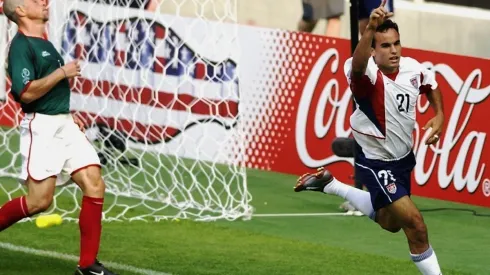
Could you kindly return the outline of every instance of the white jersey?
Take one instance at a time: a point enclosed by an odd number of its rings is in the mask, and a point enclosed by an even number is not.
[[[437,88],[437,84],[434,73],[426,68],[413,58],[401,57],[398,72],[391,75],[384,75],[378,68],[372,57],[369,60],[365,74],[362,78],[354,81],[351,77],[352,63],[352,58],[348,59],[344,66],[344,71],[356,102],[356,111],[350,116],[350,125],[353,131],[353,136],[361,147],[366,158],[373,159],[392,160],[402,158],[412,150],[413,144],[412,134],[415,126],[417,98],[420,94]]]

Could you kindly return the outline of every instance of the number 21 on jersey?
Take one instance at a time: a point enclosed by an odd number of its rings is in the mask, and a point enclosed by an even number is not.
[[[401,112],[407,112],[409,111],[410,103],[410,98],[409,94],[405,93],[406,94],[398,94],[397,93],[396,98],[398,102],[398,111]]]

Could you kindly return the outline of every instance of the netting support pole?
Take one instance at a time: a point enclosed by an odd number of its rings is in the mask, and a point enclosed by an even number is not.
[[[359,35],[358,12],[358,6],[359,4],[358,0],[350,0],[350,25],[351,47],[351,54],[353,54],[359,40]],[[353,175],[356,188],[362,189],[362,184],[358,179],[357,181],[356,173],[356,169],[354,164]],[[357,155],[358,147],[357,142],[354,139],[354,161],[355,163],[357,159]],[[354,100],[353,103],[353,111],[355,111],[356,107]]]

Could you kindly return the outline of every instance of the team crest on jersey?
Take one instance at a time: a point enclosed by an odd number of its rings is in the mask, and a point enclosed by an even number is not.
[[[396,183],[390,183],[392,184],[388,184],[386,187],[387,191],[392,194],[395,194],[397,190],[397,188],[395,184]]]
[[[418,89],[419,88],[417,76],[414,76],[414,77],[410,79],[411,84],[415,87],[414,88]]]

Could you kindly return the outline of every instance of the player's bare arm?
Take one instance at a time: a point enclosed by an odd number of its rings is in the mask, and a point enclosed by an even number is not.
[[[371,13],[367,27],[360,40],[355,50],[353,55],[352,68],[352,77],[362,77],[366,70],[369,59],[371,55],[372,48],[371,47],[372,41],[377,27],[381,24],[387,19],[393,16],[393,12],[388,12],[385,8],[386,0],[383,0],[380,6]]]
[[[426,93],[428,100],[436,115],[430,120],[427,123],[423,128],[425,130],[430,128],[432,129],[426,142],[427,145],[433,144],[437,142],[443,129],[444,123],[445,117],[444,119],[444,114],[442,98],[442,94],[439,88],[430,91]]]
[[[72,78],[80,75],[80,67],[77,61],[73,61],[58,69],[54,71],[46,77],[39,79],[31,81],[31,82],[27,90],[21,94],[21,98],[22,102],[26,103],[30,103],[40,98],[53,89],[54,86],[62,80],[66,78]]]

